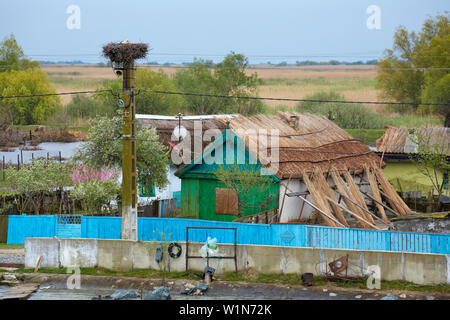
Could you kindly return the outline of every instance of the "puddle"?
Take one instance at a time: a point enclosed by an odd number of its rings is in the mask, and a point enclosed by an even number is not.
[[[11,162],[13,164],[17,164],[17,158],[19,155],[19,158],[23,157],[23,162],[26,163],[30,162],[32,158],[46,158],[48,153],[50,157],[59,157],[59,152],[61,152],[61,157],[67,159],[73,156],[73,155],[83,142],[72,142],[68,143],[60,142],[42,142],[37,147],[41,150],[22,150],[22,155],[20,152],[20,147],[12,148],[10,152],[0,152],[0,162],[5,156],[5,163]]]
[[[103,297],[111,294],[115,292],[115,289],[93,287],[89,288],[73,289],[73,290],[52,285],[46,284],[42,284],[39,289],[28,297],[27,300],[89,300],[100,295]],[[171,291],[171,299],[174,300],[237,300],[235,299],[244,300],[256,300],[277,299],[277,297],[254,296],[228,295],[217,295],[210,291],[210,292],[202,296],[191,296],[182,294],[178,291]],[[140,300],[140,298],[135,299],[129,299],[132,300]],[[144,291],[144,295],[148,292]],[[0,294],[1,292],[1,286],[0,288]]]
[[[5,292],[8,291],[9,287],[10,286],[6,286],[0,285],[0,295]]]
[[[73,289],[75,290],[53,288],[47,289],[41,289],[46,286],[42,286],[37,291],[29,296],[27,300],[90,300],[94,297],[100,295],[105,296],[113,293],[115,290],[98,289],[94,290],[84,289]]]

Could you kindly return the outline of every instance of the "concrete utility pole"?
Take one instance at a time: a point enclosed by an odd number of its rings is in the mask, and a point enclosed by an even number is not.
[[[137,226],[137,188],[136,159],[136,131],[135,108],[135,96],[134,87],[135,69],[134,60],[145,58],[148,51],[148,45],[141,43],[131,43],[127,40],[120,43],[109,43],[103,47],[103,55],[111,60],[112,63],[118,66],[115,70],[117,75],[122,74],[123,78],[122,100],[118,100],[118,104],[123,110],[123,143],[122,166],[122,222],[121,239],[136,241],[138,233]]]
[[[123,182],[122,189],[122,231],[121,238],[129,240],[137,240],[137,186],[136,163],[136,133],[135,110],[134,83],[135,69],[134,64],[134,60],[128,60],[123,67],[123,100],[124,104],[123,113],[123,143],[122,174]]]

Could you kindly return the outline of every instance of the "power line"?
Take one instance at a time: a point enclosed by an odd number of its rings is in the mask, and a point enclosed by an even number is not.
[[[187,96],[213,97],[218,98],[236,99],[257,100],[287,101],[296,102],[328,103],[347,103],[360,104],[393,105],[417,105],[440,106],[449,106],[450,108],[450,103],[445,104],[437,103],[431,103],[409,102],[390,102],[368,101],[353,101],[331,100],[317,100],[307,99],[285,98],[262,97],[246,96],[222,95],[212,94],[192,93],[165,91],[138,89],[138,93],[140,92],[160,94],[182,95]]]
[[[257,100],[285,101],[298,102],[327,103],[341,103],[345,104],[348,103],[357,104],[394,105],[416,105],[439,106],[450,106],[450,102],[446,104],[442,103],[432,103],[410,102],[386,102],[374,101],[330,100],[301,99],[293,98],[284,98],[264,97],[246,96],[224,95],[212,94],[179,92],[169,91],[163,91],[140,89],[136,89],[136,95],[142,92],[146,93],[163,94],[175,95],[209,97],[218,98],[234,99]],[[4,96],[0,96],[0,99],[27,98],[49,96],[69,95],[78,94],[84,94],[108,92],[114,94],[113,90],[107,89],[108,90],[83,91],[59,93],[39,94],[26,95]]]
[[[55,96],[66,95],[83,94],[96,93],[107,92],[111,92],[112,94],[112,90],[96,90],[94,91],[84,91],[70,92],[58,93],[38,94],[26,95],[6,96],[0,96],[0,99],[4,99],[21,98],[43,97],[48,96]]]

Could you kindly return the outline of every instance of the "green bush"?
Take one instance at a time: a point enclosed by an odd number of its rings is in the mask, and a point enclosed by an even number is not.
[[[385,118],[370,110],[361,104],[349,103],[323,102],[310,102],[304,101],[297,104],[295,108],[297,112],[304,113],[321,114],[326,116],[333,120],[336,124],[342,128],[351,129],[358,129],[362,128],[367,129],[382,129],[385,122]],[[321,91],[305,98],[305,100],[319,100],[342,101],[346,100],[343,96],[333,91],[327,92]]]
[[[91,179],[90,181],[81,183],[75,186],[71,193],[72,197],[76,200],[80,200],[84,208],[90,215],[94,215],[99,214],[107,210],[110,214],[112,210],[110,205],[111,201],[119,199],[118,198],[121,190],[120,185],[115,181],[103,181],[99,179]]]
[[[84,95],[75,95],[70,103],[65,107],[65,111],[70,118],[75,119],[89,119],[93,118],[97,116],[111,116],[115,115],[115,111],[116,107],[112,103],[108,103],[97,98]]]

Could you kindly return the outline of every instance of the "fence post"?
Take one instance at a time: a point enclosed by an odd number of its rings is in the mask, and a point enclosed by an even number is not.
[[[17,155],[17,159],[18,163],[17,170],[20,170],[20,157],[18,153]]]
[[[2,165],[2,169],[3,181],[5,181],[5,156],[3,155]]]

